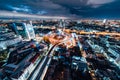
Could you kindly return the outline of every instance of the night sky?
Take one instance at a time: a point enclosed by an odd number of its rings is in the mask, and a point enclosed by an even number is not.
[[[68,17],[85,18],[112,18],[110,19],[115,18],[120,18],[120,0],[0,0],[0,15],[1,17],[4,13],[17,14],[28,14],[32,15],[49,16],[61,16]]]

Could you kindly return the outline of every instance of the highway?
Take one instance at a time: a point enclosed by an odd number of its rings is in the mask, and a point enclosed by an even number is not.
[[[52,45],[49,49],[49,50],[46,55],[43,56],[38,64],[30,76],[27,80],[43,80],[46,73],[44,72],[47,72],[47,68],[45,67],[49,67],[45,65],[48,65],[51,61],[50,55],[53,49],[56,45]]]
[[[68,41],[68,40],[65,39],[63,42],[55,44],[55,45],[50,46],[49,50],[48,51],[44,57],[43,56],[43,60],[42,58],[38,65],[28,79],[29,80],[44,80],[44,78],[48,69],[49,65],[51,61],[51,55],[53,54],[52,50],[53,51],[56,45],[59,45]],[[73,37],[72,36],[72,38],[73,38]],[[70,37],[70,39],[71,39],[71,38]]]
[[[35,80],[44,80],[42,79],[40,78],[42,77],[44,78],[44,75],[42,76],[43,72],[50,58],[47,56],[46,55],[44,62],[41,67],[39,71]]]
[[[56,44],[52,46],[51,47],[46,55],[44,59],[38,72],[37,77],[33,80],[43,80],[47,71],[49,65],[51,61],[51,57],[50,56],[52,52],[57,44]]]
[[[88,32],[76,30],[65,29],[64,32],[71,33],[77,33],[83,35],[87,35],[91,34],[96,35],[103,35],[106,36],[104,35],[114,36],[118,36],[119,38],[120,34],[117,32]]]
[[[36,67],[30,75],[28,79],[29,80],[33,80],[33,79],[35,76],[36,74],[34,73],[38,71],[36,70],[38,70],[40,65],[41,65],[41,63],[45,57],[46,56],[43,56],[40,61],[39,61],[37,66]]]

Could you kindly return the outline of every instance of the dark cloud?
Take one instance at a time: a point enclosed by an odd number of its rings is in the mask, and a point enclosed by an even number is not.
[[[119,18],[120,14],[119,15],[120,11],[120,0],[0,0],[0,10],[9,11],[16,13],[25,13],[29,14],[44,15],[61,16],[69,16],[85,18]]]

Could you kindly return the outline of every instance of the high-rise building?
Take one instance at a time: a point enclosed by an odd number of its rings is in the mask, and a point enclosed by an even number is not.
[[[21,38],[28,39],[35,39],[35,33],[33,28],[32,23],[9,23],[8,25],[11,29],[12,27],[12,29],[17,35],[21,35],[23,37]]]

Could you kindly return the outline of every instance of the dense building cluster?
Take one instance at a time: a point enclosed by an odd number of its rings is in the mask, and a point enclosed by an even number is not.
[[[107,19],[101,20],[68,20],[70,19],[63,20],[59,19],[61,20],[30,20],[32,21],[26,20],[6,20],[0,21],[0,80],[120,80],[120,33],[119,35],[120,29],[120,21],[118,20],[105,20]]]

